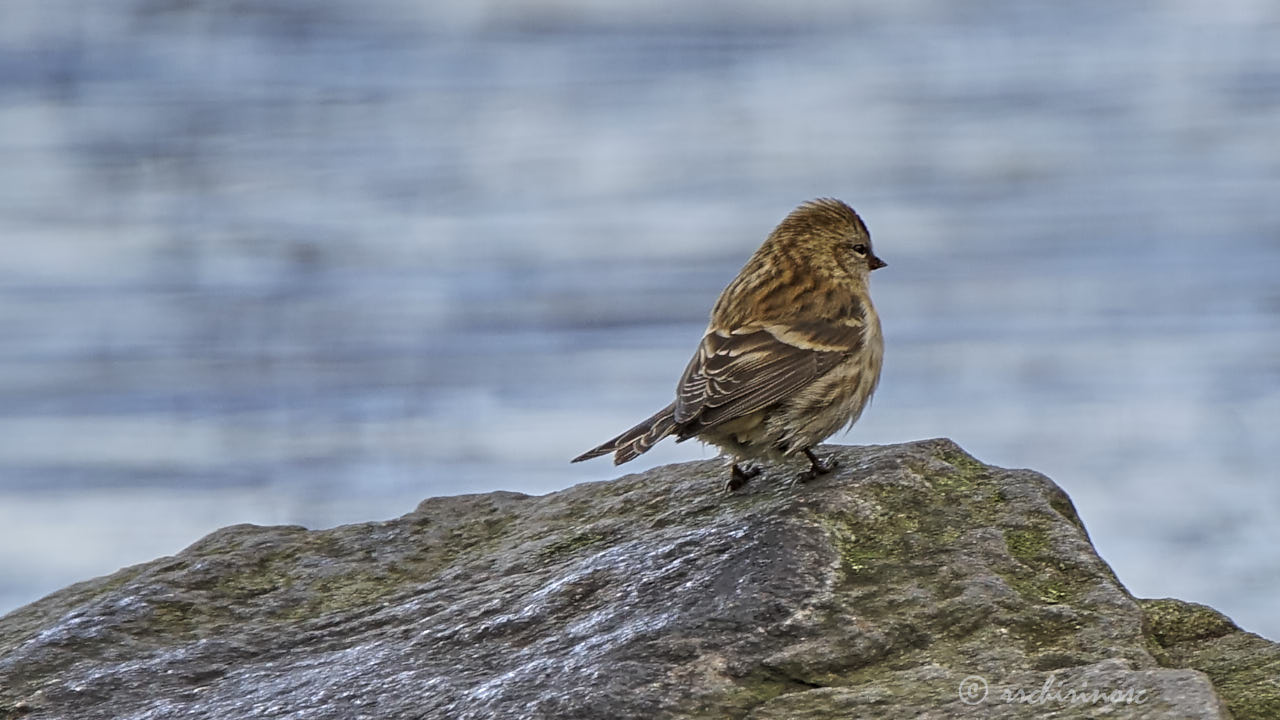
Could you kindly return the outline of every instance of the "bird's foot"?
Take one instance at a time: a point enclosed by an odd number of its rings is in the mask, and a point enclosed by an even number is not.
[[[803,451],[810,463],[810,467],[797,476],[794,483],[806,483],[814,479],[818,476],[827,474],[833,471],[838,465],[838,461],[832,456],[822,459],[813,453],[811,449],[807,448]]]
[[[745,486],[749,480],[759,475],[763,471],[759,466],[751,466],[745,469],[734,463],[731,467],[730,477],[726,481],[724,485],[724,492],[731,493]]]

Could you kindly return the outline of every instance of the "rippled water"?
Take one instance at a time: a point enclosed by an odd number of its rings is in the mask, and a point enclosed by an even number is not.
[[[776,221],[808,197],[838,195],[863,213],[889,266],[872,283],[889,346],[876,403],[844,442],[875,444],[949,435],[988,463],[1041,469],[1069,490],[1101,551],[1135,593],[1209,602],[1252,630],[1280,638],[1280,488],[1274,468],[1280,395],[1280,5],[1244,1],[1123,7],[1100,1],[1053,8],[1016,3],[744,4],[731,19],[672,5],[430,7],[413,2],[16,1],[7,3],[0,43],[0,611],[71,582],[175,551],[216,527],[235,522],[329,525],[401,515],[425,496],[505,489],[538,493],[618,474],[606,461],[570,466],[566,460],[666,404],[715,296]],[[665,444],[625,469],[711,455],[699,446]]]

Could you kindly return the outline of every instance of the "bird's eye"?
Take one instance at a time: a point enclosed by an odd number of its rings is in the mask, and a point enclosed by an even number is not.
[[[852,250],[859,255],[866,255],[868,249],[866,245],[860,243],[852,246]]]

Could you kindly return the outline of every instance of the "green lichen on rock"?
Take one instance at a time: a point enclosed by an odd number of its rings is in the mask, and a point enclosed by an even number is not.
[[[1157,649],[1155,654],[1165,666],[1191,668],[1206,673],[1236,720],[1274,720],[1280,717],[1280,646],[1239,628],[1224,615],[1206,606],[1173,599],[1144,599],[1139,602],[1146,616],[1147,632]]]
[[[1216,610],[1203,605],[1168,598],[1164,599],[1144,599],[1139,601],[1147,619],[1148,631],[1153,640],[1162,647],[1166,648],[1187,642],[1212,640],[1241,630],[1228,618]]]
[[[573,553],[578,550],[602,543],[608,539],[608,535],[602,532],[591,530],[583,530],[564,537],[559,537],[546,545],[541,552],[541,557],[546,560],[552,560]]]
[[[1032,528],[1008,530],[1004,533],[1006,544],[1011,554],[1025,564],[1040,563],[1040,557],[1050,546],[1048,535],[1042,528]]]
[[[826,449],[840,462],[838,471],[808,484],[790,486],[794,468],[775,468],[733,495],[722,494],[724,467],[720,461],[686,463],[534,497],[509,492],[431,499],[397,520],[321,530],[236,526],[216,532],[181,553],[63,590],[0,619],[0,720],[304,716],[325,720],[373,714],[384,717],[620,718],[1044,717],[1045,708],[1000,701],[1000,697],[1049,682],[1122,687],[1150,693],[1152,704],[1104,707],[1110,718],[1222,718],[1224,697],[1238,718],[1275,718],[1275,645],[1243,632],[1209,609],[1171,601],[1135,601],[1094,551],[1066,493],[1038,473],[985,466],[945,439],[883,447]],[[970,675],[989,679],[991,696],[972,706],[957,691]],[[1052,709],[1060,717],[1084,717],[1068,707]]]

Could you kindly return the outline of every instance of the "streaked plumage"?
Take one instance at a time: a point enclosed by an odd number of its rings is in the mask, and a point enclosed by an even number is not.
[[[695,437],[718,446],[734,459],[728,487],[735,490],[759,469],[743,470],[738,463],[747,460],[782,460],[802,452],[812,464],[802,480],[831,468],[813,455],[811,448],[842,427],[857,420],[878,385],[884,347],[880,324],[868,292],[869,271],[885,265],[874,253],[866,226],[850,207],[835,199],[820,199],[801,205],[780,223],[716,301],[706,333],[677,385],[675,401],[635,427],[577,458],[573,463],[613,452],[616,465],[631,460],[670,434],[680,441]]]

